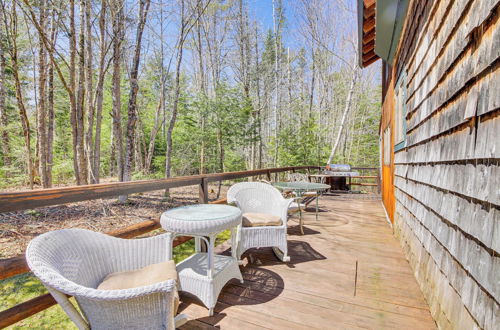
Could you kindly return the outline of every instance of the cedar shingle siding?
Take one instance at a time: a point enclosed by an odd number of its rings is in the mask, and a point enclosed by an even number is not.
[[[454,0],[419,1],[415,0],[410,3],[394,66],[394,80],[403,72],[407,72],[406,125],[406,147],[394,153],[394,187],[395,203],[394,228],[438,325],[443,328],[471,329],[475,328],[496,329],[500,327],[500,174],[500,43],[499,0]]]

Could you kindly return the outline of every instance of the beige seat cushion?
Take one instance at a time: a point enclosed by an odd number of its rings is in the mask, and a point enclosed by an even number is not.
[[[244,227],[248,227],[269,226],[278,226],[282,225],[282,221],[280,217],[269,214],[259,213],[244,213],[242,216],[242,222]]]
[[[178,283],[179,283],[178,275],[176,269],[175,262],[172,260],[156,264],[152,264],[136,270],[112,273],[106,276],[96,289],[103,290],[117,290],[134,288],[153,284],[173,279]],[[174,308],[174,313],[176,315],[179,304],[179,296],[176,288],[174,294],[175,299]]]

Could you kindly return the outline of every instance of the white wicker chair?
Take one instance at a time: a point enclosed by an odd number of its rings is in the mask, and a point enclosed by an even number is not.
[[[166,261],[170,256],[170,234],[166,234],[144,239],[121,239],[103,234],[82,229],[62,229],[42,234],[31,241],[27,249],[26,256],[29,267],[41,281],[79,329],[172,329],[186,321],[185,316],[180,314],[174,321],[174,297],[176,281],[170,280],[146,286],[121,290],[99,290],[95,288],[109,273],[139,269],[150,264]],[[68,299],[67,295],[74,296],[82,312],[81,314]]]
[[[246,227],[242,226],[239,231],[239,238],[237,252],[237,257],[239,261],[243,252],[250,248],[273,247],[275,254],[283,261],[287,263],[290,259],[288,255],[287,240],[287,228],[288,208],[294,199],[285,199],[279,191],[271,185],[259,182],[243,182],[231,186],[227,193],[227,199],[228,203],[235,203],[241,209],[243,214],[252,212],[268,214],[281,217],[282,225],[276,226]]]

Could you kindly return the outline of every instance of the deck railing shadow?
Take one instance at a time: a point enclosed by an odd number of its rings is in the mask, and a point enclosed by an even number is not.
[[[267,181],[271,181],[273,175],[276,182],[284,172],[307,171],[316,171],[321,168],[317,166],[294,166],[292,167],[272,168],[243,171],[186,176],[164,179],[106,183],[83,186],[79,186],[0,193],[0,215],[12,217],[17,215],[13,212],[44,208],[46,212],[56,212],[60,209],[50,209],[51,206],[94,200],[114,198],[121,195],[128,195],[158,190],[197,185],[199,189],[198,203],[208,203],[209,183],[231,180],[232,181],[251,177],[255,180],[261,176],[265,176]],[[0,311],[0,328],[6,327],[31,316],[56,304],[55,300],[49,294],[45,294]],[[147,234],[161,227],[158,218],[141,221],[123,228],[114,229],[106,234],[122,238],[132,238]],[[24,256],[22,253],[17,256],[0,259],[0,280],[6,279],[30,272]],[[321,254],[312,252],[308,247],[303,247],[302,254],[294,252],[293,240],[291,243],[291,252],[292,262],[286,264],[293,268],[295,264],[325,258]],[[135,202],[144,204],[158,202],[165,202],[161,199],[140,196]],[[85,206],[71,206],[75,217],[88,212]],[[266,265],[271,265],[278,262],[272,253],[272,249],[268,249]],[[290,236],[298,235],[299,231],[298,226],[291,225],[289,232]],[[174,246],[182,244],[190,239],[189,237],[180,237],[174,242]],[[305,235],[314,235],[320,232],[305,227]],[[181,201],[189,203],[194,202],[193,199],[180,196]],[[225,199],[209,202],[219,204],[226,203]],[[101,212],[96,209],[89,212]],[[64,210],[66,216],[69,210]],[[156,208],[151,204],[151,208]]]
[[[250,249],[243,254],[242,259],[246,258],[245,265],[241,267],[244,283],[241,283],[237,280],[232,280],[225,286],[220,295],[216,306],[214,317],[205,316],[189,321],[193,327],[197,321],[207,324],[215,325],[220,322],[226,315],[223,311],[231,306],[254,305],[265,303],[272,300],[281,295],[285,285],[283,278],[277,273],[266,266],[284,265],[293,268],[299,263],[303,263],[326,259],[326,257],[311,247],[310,243],[294,240],[289,240],[288,243],[289,254],[291,258],[290,262],[284,263],[276,258],[271,248]],[[201,306],[201,302],[191,295],[182,293],[181,298],[182,302],[179,308],[180,313],[192,304]],[[230,255],[230,247],[221,253],[225,255]]]
[[[310,262],[320,260],[324,260],[327,258],[319,252],[312,248],[310,244],[304,241],[292,240],[288,239],[288,254],[290,257],[290,261],[285,263],[276,258],[271,248],[251,249],[245,252],[242,256],[243,260],[246,257],[247,267],[271,266],[278,265],[285,265],[293,269],[297,264]]]
[[[244,279],[244,283],[240,283],[239,280],[231,280],[224,288],[220,294],[216,305],[214,309],[215,313],[212,317],[208,316],[203,316],[189,321],[192,323],[199,321],[213,325],[218,323],[227,315],[223,311],[232,306],[253,305],[262,304],[274,299],[280,295],[284,288],[284,282],[281,276],[272,270],[254,267],[243,267],[242,272]],[[190,294],[182,293],[181,298],[182,303],[179,307],[179,313],[181,313],[193,303],[201,307],[202,305],[200,301]],[[205,312],[208,314],[208,310]]]
[[[303,235],[300,231],[300,227],[298,219],[296,221],[292,220],[288,220],[288,228],[287,232],[288,236],[299,236],[316,235],[322,233],[318,231],[307,227],[307,224],[304,224],[303,229]]]

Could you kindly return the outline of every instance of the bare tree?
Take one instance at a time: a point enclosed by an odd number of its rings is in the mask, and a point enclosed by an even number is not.
[[[47,103],[47,70],[46,59],[47,61],[46,49],[43,41],[43,37],[39,34],[38,73],[38,97],[37,120],[38,127],[37,128],[37,139],[39,154],[39,172],[40,174],[42,187],[45,188],[50,187],[47,173],[47,130],[46,126],[47,120],[47,111],[46,107]],[[47,25],[47,7],[46,0],[41,0],[39,4],[39,24],[42,30],[46,31]]]
[[[88,162],[86,167],[87,169],[87,182],[91,183],[95,183],[96,181],[94,170],[94,163],[95,165],[93,147],[93,131],[95,114],[93,86],[93,64],[92,27],[91,4],[91,0],[84,0],[84,7],[79,10],[84,9],[84,21],[80,23],[84,25],[85,55],[85,91],[87,118],[87,129],[85,133],[85,153]]]
[[[14,79],[16,99],[23,131],[23,133],[25,144],[25,150],[29,182],[30,189],[33,189],[34,181],[34,169],[31,148],[31,138],[30,125],[24,101],[20,76],[20,71],[18,55],[17,37],[18,33],[17,10],[16,1],[13,1],[9,18],[5,10],[5,5],[2,1],[2,11],[4,23],[8,37],[7,38],[10,42],[9,47],[12,66],[12,74]]]
[[[99,18],[99,66],[95,99],[95,136],[93,148],[92,165],[91,173],[92,173],[91,183],[99,183],[100,178],[101,134],[102,121],[103,99],[103,91],[105,75],[107,70],[106,55],[107,50],[106,31],[106,22],[107,0],[101,0],[101,8]]]
[[[280,114],[281,104],[281,96],[280,92],[281,80],[281,65],[280,67],[282,45],[281,44],[281,35],[283,19],[283,5],[281,0],[274,0],[272,1],[273,8],[273,25],[275,48],[274,71],[275,84],[274,119],[274,142],[275,146],[274,151],[274,166],[278,167],[279,134],[281,122]],[[277,1],[277,4],[274,3]]]
[[[167,147],[166,154],[165,173],[165,177],[169,178],[171,175],[172,141],[172,135],[175,125],[177,118],[179,98],[180,96],[180,84],[181,66],[183,57],[184,43],[186,39],[186,31],[188,22],[186,18],[185,0],[180,0],[180,30],[177,45],[176,66],[174,88],[173,104],[172,108],[172,112],[167,132]]]
[[[85,4],[86,0],[79,0],[79,15],[80,29],[78,37],[78,80],[76,84],[76,109],[75,113],[76,137],[76,147],[79,172],[79,181],[84,184],[88,183],[88,174],[85,147],[84,134],[85,130],[84,125],[84,119],[85,113],[84,109],[85,103],[85,61],[86,63],[85,54]]]
[[[128,108],[127,137],[125,152],[125,163],[124,168],[123,181],[129,181],[131,178],[132,164],[134,152],[137,117],[137,105],[138,81],[138,75],[140,59],[142,37],[150,5],[150,0],[139,0],[139,21],[137,26],[136,35],[135,48],[130,78],[130,88]]]
[[[47,166],[46,164],[47,172],[47,179],[50,187],[52,185],[52,179],[53,155],[54,134],[55,122],[54,99],[54,66],[51,60],[48,66],[48,76],[47,115]],[[52,45],[56,44],[57,36],[57,30],[59,15],[58,16],[56,5],[52,3],[51,19],[50,28],[50,40]]]
[[[163,5],[160,3],[159,10],[159,27],[160,31],[159,36],[160,41],[159,60],[158,60],[160,72],[160,92],[158,102],[155,113],[153,128],[151,130],[149,138],[149,142],[146,150],[144,164],[144,169],[146,173],[150,173],[151,171],[152,162],[155,148],[155,142],[158,134],[165,121],[165,117],[161,115],[165,113],[166,89],[166,83],[170,68],[172,57],[170,57],[170,61],[167,68],[165,68],[165,55],[166,57],[164,42],[165,18]]]
[[[123,150],[123,143],[121,123],[121,91],[120,87],[121,83],[121,72],[122,50],[122,46],[124,35],[123,18],[123,0],[116,0],[111,2],[111,12],[113,24],[113,53],[112,57],[113,61],[112,86],[112,152],[116,158],[111,160],[116,162],[117,174],[119,181],[123,181],[123,167],[124,163]]]
[[[176,44],[176,64],[173,97],[172,112],[167,131],[167,145],[165,165],[165,177],[169,178],[171,175],[172,151],[172,135],[177,119],[178,109],[180,94],[180,89],[181,67],[183,58],[184,44],[190,31],[202,16],[210,3],[210,0],[204,5],[201,0],[195,0],[195,9],[191,11],[190,16],[187,16],[186,0],[180,0],[180,23],[178,40]]]
[[[357,64],[357,57],[355,57],[355,60],[350,69],[351,73],[351,79],[349,88],[346,99],[345,106],[342,116],[341,122],[337,133],[337,137],[333,145],[328,159],[326,164],[330,164],[332,161],[338,148],[343,131],[347,116],[351,108],[351,105],[355,88],[359,73],[358,72],[359,70]]]
[[[6,27],[3,23],[4,12],[3,11],[4,9],[2,5],[0,8],[0,74],[0,126],[2,150],[2,154],[5,166],[10,166],[10,151],[9,134],[7,129],[8,123],[7,111],[6,104],[6,77],[5,73],[6,65],[6,59],[4,51],[6,47]]]

